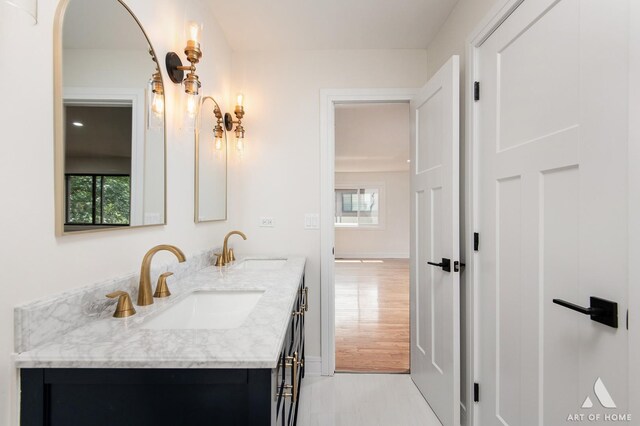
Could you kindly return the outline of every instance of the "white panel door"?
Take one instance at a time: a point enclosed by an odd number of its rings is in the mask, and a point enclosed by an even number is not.
[[[628,375],[627,288],[627,174],[628,0],[525,0],[479,48],[477,62],[481,97],[477,104],[479,189],[477,193],[480,241],[478,264],[480,383],[480,425],[549,426],[568,424],[612,424],[605,419],[627,414]],[[553,303],[556,298],[588,308],[591,296],[618,302],[618,329],[591,320],[590,316]]]
[[[412,127],[411,181],[412,199],[411,233],[411,377],[442,423],[447,426],[460,425],[460,369],[459,252],[459,57],[454,55],[411,101]]]

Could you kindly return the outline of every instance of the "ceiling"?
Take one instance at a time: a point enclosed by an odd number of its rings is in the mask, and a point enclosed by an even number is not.
[[[68,49],[140,49],[149,50],[148,42],[142,30],[130,13],[118,1],[90,0],[71,0],[65,11],[63,29],[63,48]]]
[[[458,0],[261,0],[209,0],[214,13],[233,49],[237,51],[258,50],[304,49],[425,49]]]
[[[337,104],[335,112],[335,172],[378,172],[409,171],[409,166],[410,124],[409,103],[361,103],[359,104]]]
[[[132,126],[131,107],[105,107],[83,106],[65,106],[65,156],[70,157],[93,158],[110,158],[114,157],[131,158],[131,138]],[[82,123],[83,127],[77,127],[72,124],[76,122]]]

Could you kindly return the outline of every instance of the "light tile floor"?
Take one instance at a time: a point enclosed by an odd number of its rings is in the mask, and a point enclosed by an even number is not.
[[[441,424],[412,381],[408,374],[337,374],[332,377],[306,377],[302,383],[298,420],[298,425],[304,426],[440,426]]]

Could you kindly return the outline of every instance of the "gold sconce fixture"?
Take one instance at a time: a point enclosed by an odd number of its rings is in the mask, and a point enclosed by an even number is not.
[[[152,59],[156,65],[156,70],[152,76],[149,82],[151,89],[152,95],[151,104],[151,108],[152,112],[158,116],[162,115],[164,111],[164,89],[162,79],[158,65],[157,60],[152,50],[149,50],[149,54],[151,55]]]
[[[174,52],[167,53],[165,60],[168,74],[172,82],[178,84],[183,83],[185,90],[188,96],[187,111],[191,116],[195,116],[198,106],[199,101],[198,97],[201,84],[196,73],[196,65],[202,57],[202,52],[200,48],[200,41],[202,29],[202,25],[196,22],[189,22],[187,32],[187,45],[184,50],[184,52],[190,64],[189,66],[184,66],[178,54]],[[186,77],[183,73],[188,70]]]
[[[223,116],[219,107],[216,102],[213,111],[215,116],[217,120],[216,124],[213,129],[214,137],[215,149],[219,151],[222,149],[224,141],[224,130],[222,126],[223,124]]]
[[[241,154],[244,150],[245,140],[245,131],[242,125],[242,120],[245,113],[243,104],[244,100],[244,97],[241,93],[237,95],[237,100],[235,108],[234,113],[237,119],[234,121],[230,113],[226,113],[224,119],[225,127],[227,131],[231,131],[235,123],[236,127],[234,131],[235,135],[236,144],[236,148]]]

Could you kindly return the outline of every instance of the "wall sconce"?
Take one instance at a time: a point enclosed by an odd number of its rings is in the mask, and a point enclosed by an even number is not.
[[[242,125],[242,121],[244,114],[243,102],[243,98],[244,98],[242,94],[237,94],[237,102],[234,111],[237,120],[234,121],[230,113],[226,113],[224,119],[225,128],[229,131],[231,131],[235,123],[236,127],[234,131],[235,135],[236,143],[236,149],[241,153],[243,152],[245,143],[245,131]]]
[[[223,116],[219,107],[216,102],[213,112],[217,120],[216,124],[213,130],[214,134],[214,138],[215,148],[218,151],[222,150],[224,134],[224,130],[222,126],[223,122]]]
[[[177,84],[184,83],[185,91],[188,95],[187,104],[187,111],[192,118],[196,114],[199,103],[199,90],[201,86],[198,75],[196,73],[196,65],[202,56],[199,42],[201,37],[202,25],[196,22],[189,22],[187,32],[187,45],[184,50],[185,54],[191,66],[183,66],[180,57],[174,52],[167,53],[165,60],[168,74],[172,82]],[[184,71],[188,71],[185,79]]]
[[[156,66],[156,71],[152,75],[151,79],[149,80],[149,84],[152,95],[150,104],[151,110],[156,116],[160,117],[164,112],[164,91],[163,84],[159,68],[157,62],[157,60],[152,50],[150,48],[149,53]]]

